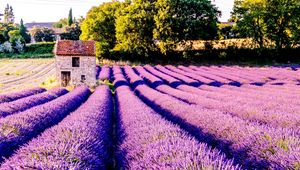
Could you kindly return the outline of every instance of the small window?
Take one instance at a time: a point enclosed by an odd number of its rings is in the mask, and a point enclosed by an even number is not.
[[[80,67],[80,58],[78,57],[73,57],[72,60],[72,67]]]
[[[85,75],[81,75],[81,82],[85,82],[86,78],[86,76]]]

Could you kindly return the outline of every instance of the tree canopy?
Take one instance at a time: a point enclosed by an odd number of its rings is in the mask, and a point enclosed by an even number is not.
[[[53,30],[48,28],[42,28],[36,27],[31,30],[31,34],[32,34],[36,42],[53,42],[55,39],[55,35]]]
[[[159,40],[159,46],[162,52],[164,53],[169,50],[173,50],[178,43],[185,44],[186,41],[191,40],[207,40],[216,39],[218,30],[217,24],[220,13],[215,6],[212,5],[210,1],[206,0],[188,0],[190,1],[182,0],[157,0],[155,3],[156,9],[159,11],[154,15],[155,21],[154,38]]]
[[[276,49],[287,48],[299,44],[299,39],[300,21],[299,17],[300,13],[300,0],[235,0],[234,7],[231,20],[237,22],[237,28],[241,36],[250,37],[252,38],[263,48],[267,41],[269,44],[273,44]]]
[[[123,8],[121,7],[124,3],[119,2],[111,2],[109,3],[105,3],[97,7],[93,7],[88,13],[86,18],[83,22],[81,26],[82,33],[80,37],[80,39],[85,40],[92,40],[96,41],[97,49],[97,55],[101,55],[106,54],[116,45],[116,41],[115,30],[116,30],[115,25],[116,14],[118,10]]]
[[[24,26],[23,19],[21,19],[19,29],[20,34],[23,38],[26,43],[30,43],[31,41],[31,37],[28,33],[27,28]]]
[[[81,27],[82,31],[81,40],[95,40],[97,43],[98,51],[98,55],[104,54],[112,50],[126,52],[144,56],[148,56],[152,52],[160,52],[165,54],[169,51],[173,51],[179,43],[184,45],[190,40],[200,40],[215,39],[217,36],[218,25],[217,27],[217,19],[220,14],[216,7],[208,0],[192,0],[188,1],[184,0],[152,0],[148,1],[142,0],[134,0],[122,2],[114,1],[109,3],[105,3],[97,7],[92,8],[89,12]]]
[[[153,36],[154,22],[155,7],[153,1],[141,0],[133,0],[131,4],[125,7],[120,13],[116,20],[116,27],[117,49],[132,53],[139,55],[147,56],[150,52],[155,51],[155,45]]]

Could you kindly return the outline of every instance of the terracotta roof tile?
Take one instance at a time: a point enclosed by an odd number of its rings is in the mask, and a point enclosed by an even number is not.
[[[61,40],[63,41],[58,41],[56,45],[55,54],[58,56],[95,56],[95,42],[93,41],[77,41],[65,40]]]

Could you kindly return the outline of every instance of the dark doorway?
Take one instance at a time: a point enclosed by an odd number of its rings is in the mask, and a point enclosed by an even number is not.
[[[68,86],[70,82],[71,78],[71,74],[70,71],[62,71],[61,74],[61,85],[64,87]]]

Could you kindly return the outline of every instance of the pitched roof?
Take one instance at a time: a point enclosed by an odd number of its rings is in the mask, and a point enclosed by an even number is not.
[[[93,41],[77,41],[65,40],[61,40],[63,41],[58,41],[56,45],[55,54],[58,56],[96,56],[95,49],[95,42]]]
[[[31,23],[27,23],[26,22],[25,27],[27,27],[27,29],[31,29],[35,27],[41,27],[52,28],[53,24],[55,24],[55,22],[39,22],[41,23],[37,22],[33,22]]]

